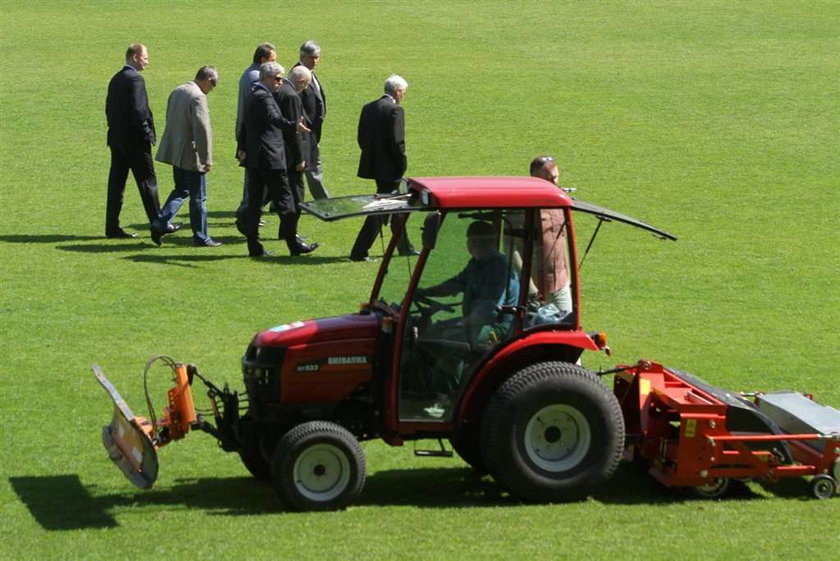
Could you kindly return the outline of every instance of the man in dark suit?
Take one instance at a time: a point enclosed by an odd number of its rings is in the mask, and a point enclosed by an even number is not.
[[[119,217],[121,211],[128,170],[134,175],[145,211],[150,224],[155,220],[160,211],[155,171],[151,154],[151,147],[156,141],[155,131],[152,113],[149,107],[145,83],[140,73],[148,64],[148,51],[144,45],[137,43],[129,46],[126,53],[126,65],[110,80],[106,102],[106,113],[108,128],[107,141],[111,154],[111,162],[108,183],[105,232],[107,238],[133,238],[137,235],[121,229]],[[170,226],[170,231],[174,231],[178,226]]]
[[[320,60],[321,50],[319,44],[313,40],[308,40],[300,46],[300,60],[294,67],[303,66],[311,72],[311,80],[306,89],[300,94],[307,125],[312,131],[314,135],[314,144],[311,151],[313,156],[307,163],[304,172],[309,189],[314,199],[328,198],[329,194],[323,183],[323,172],[320,158],[319,145],[321,139],[322,127],[326,112],[326,105],[325,94],[321,83],[314,71]]]
[[[295,219],[295,231],[297,231],[297,225],[301,212],[299,205],[304,200],[304,170],[312,157],[312,152],[314,144],[314,132],[304,132],[284,126],[283,131],[287,165],[287,175],[296,212]],[[305,121],[300,94],[304,91],[311,81],[311,73],[305,66],[295,66],[276,93],[275,98],[282,114],[287,121],[294,122]],[[320,244],[315,243],[311,246],[316,247]]]
[[[253,258],[268,255],[259,240],[258,225],[261,213],[263,194],[266,188],[280,218],[279,238],[284,239],[293,256],[311,252],[317,247],[303,243],[296,237],[296,211],[287,176],[287,165],[283,128],[308,132],[302,121],[296,122],[284,118],[274,97],[283,82],[284,68],[275,62],[266,62],[260,68],[260,81],[255,84],[246,104],[244,122],[238,137],[237,155],[240,161],[244,162],[248,176],[248,203],[245,215],[245,229],[249,253]]]
[[[407,169],[404,136],[404,113],[401,103],[408,85],[404,79],[397,75],[391,75],[384,83],[384,95],[377,100],[365,105],[361,113],[358,128],[357,141],[361,150],[358,177],[376,180],[377,194],[398,192],[400,180]],[[388,221],[388,217],[370,216],[367,217],[351,251],[350,259],[354,261],[370,261],[368,253],[382,225]],[[400,255],[415,255],[419,253],[413,248],[404,232],[397,245]],[[392,232],[396,231],[400,221],[394,217],[390,218]]]

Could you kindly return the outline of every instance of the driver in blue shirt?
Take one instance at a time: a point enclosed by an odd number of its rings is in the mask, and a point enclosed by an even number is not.
[[[499,306],[514,306],[518,303],[519,293],[519,285],[518,278],[511,268],[508,258],[497,249],[497,239],[494,226],[490,222],[476,221],[470,224],[467,231],[467,249],[472,257],[461,272],[440,284],[424,289],[418,288],[417,294],[421,296],[449,296],[463,293],[462,311],[463,317],[460,323],[463,327],[467,343],[481,345],[491,344],[507,335],[513,320],[509,313],[502,316],[495,310]]]

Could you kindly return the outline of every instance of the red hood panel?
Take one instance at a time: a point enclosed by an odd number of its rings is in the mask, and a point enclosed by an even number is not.
[[[378,328],[378,317],[373,314],[347,314],[349,315],[295,322],[278,326],[259,332],[254,339],[254,344],[258,346],[287,346],[326,341],[335,341],[349,339],[376,338]]]

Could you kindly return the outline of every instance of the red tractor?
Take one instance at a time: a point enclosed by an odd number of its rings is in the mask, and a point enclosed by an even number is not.
[[[438,440],[440,449],[414,451],[419,455],[451,455],[443,440],[477,471],[490,474],[510,494],[528,501],[555,502],[584,498],[613,474],[625,449],[625,425],[637,432],[645,422],[627,403],[629,387],[638,394],[639,383],[628,382],[627,373],[648,374],[645,368],[623,367],[619,394],[578,364],[582,351],[608,351],[606,335],[581,330],[579,256],[576,244],[573,215],[579,211],[597,216],[600,225],[611,220],[626,223],[674,241],[674,236],[630,217],[577,200],[545,180],[525,177],[438,177],[410,179],[403,194],[326,199],[305,204],[304,209],[328,221],[350,216],[376,216],[381,226],[389,222],[393,233],[368,300],[356,313],[279,325],[257,333],[242,358],[245,395],[216,387],[193,366],[167,360],[177,376],[163,420],[136,418],[98,368],[93,369],[116,403],[114,421],[102,432],[106,448],[128,478],[139,487],[151,487],[157,475],[157,449],[196,428],[216,436],[224,450],[238,452],[246,468],[258,479],[270,480],[283,502],[299,510],[341,509],[360,494],[365,480],[365,461],[359,441],[381,438],[392,446],[423,439]],[[195,413],[189,387],[197,376],[205,383],[215,411],[213,424]],[[398,240],[406,233],[423,241],[420,255],[398,256]],[[655,445],[647,444],[639,456],[655,462]],[[695,477],[680,484],[705,486],[710,479]],[[666,429],[672,430],[674,413],[663,413]],[[639,401],[645,419],[648,396]]]

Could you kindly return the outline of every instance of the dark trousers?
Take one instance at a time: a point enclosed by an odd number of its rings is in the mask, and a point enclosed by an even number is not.
[[[384,225],[390,223],[392,234],[396,233],[403,220],[398,215],[367,216],[350,252],[351,259],[360,259],[368,257],[370,248]],[[386,194],[398,191],[400,181],[386,181],[376,180],[377,194]],[[402,235],[397,243],[397,249],[399,253],[406,253],[414,249],[404,230]]]
[[[263,194],[266,189],[273,204],[280,219],[278,237],[286,241],[287,246],[296,248],[296,236],[298,213],[294,198],[285,169],[271,169],[247,168],[248,180],[248,203],[244,213],[246,237],[248,241],[249,256],[257,256],[263,254],[264,249],[259,239],[259,222],[262,212]]]
[[[160,205],[150,143],[146,142],[136,145],[110,146],[111,160],[108,182],[105,231],[106,235],[113,235],[118,233],[120,229],[120,222],[119,218],[123,202],[125,186],[129,169],[131,171],[137,184],[143,206],[150,224],[156,219],[160,211]]]

